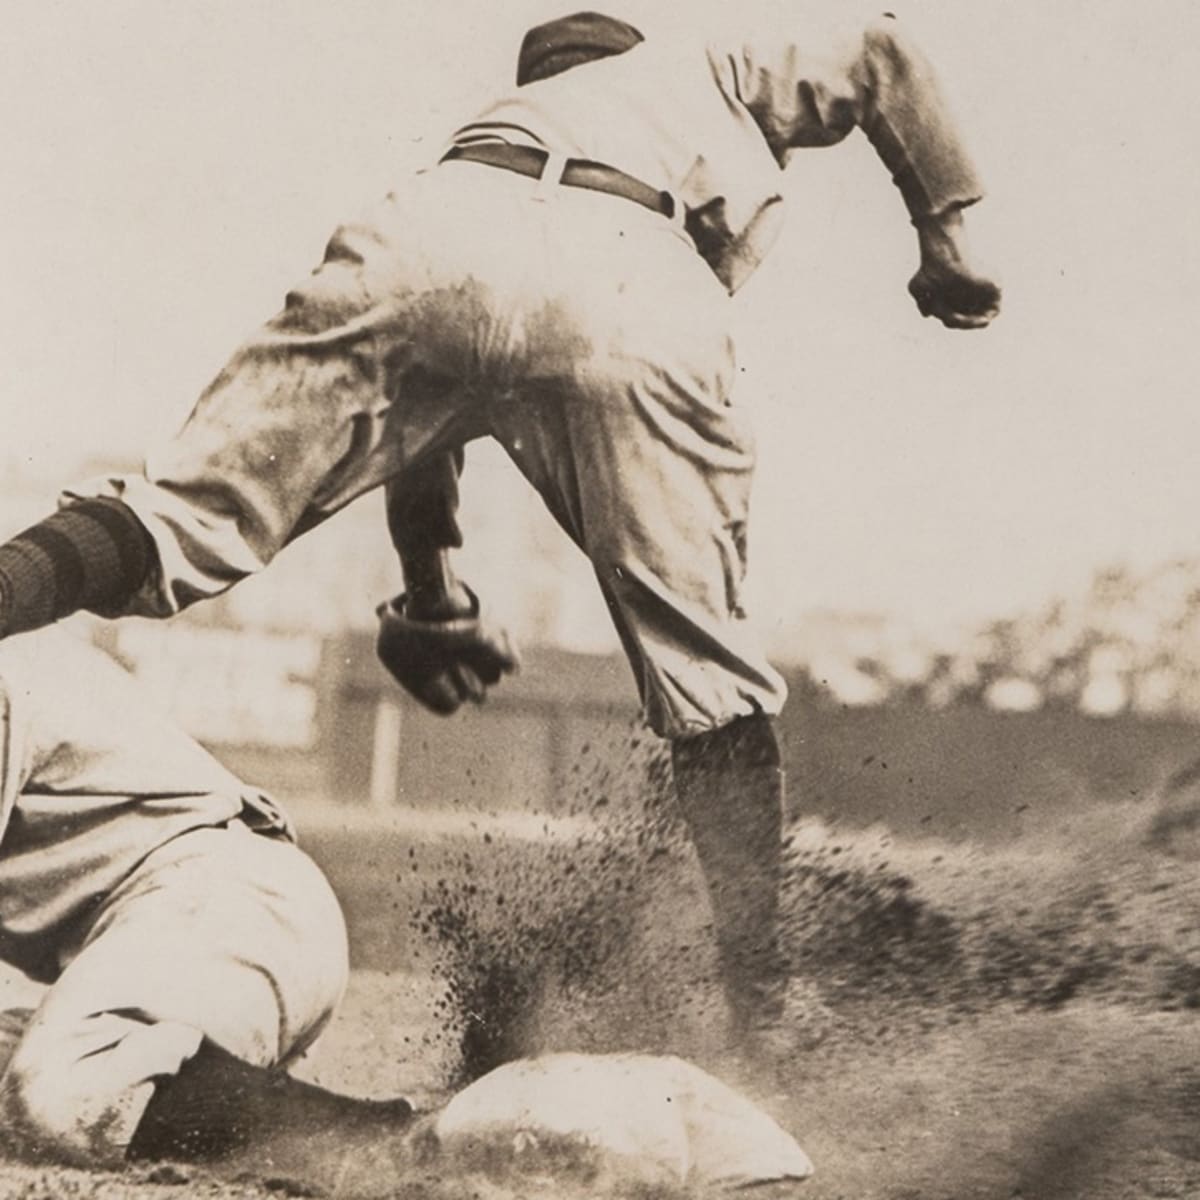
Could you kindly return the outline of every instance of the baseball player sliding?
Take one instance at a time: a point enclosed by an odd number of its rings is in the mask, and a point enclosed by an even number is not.
[[[832,145],[861,129],[894,181],[917,235],[919,265],[908,286],[920,312],[953,329],[983,328],[998,313],[999,289],[969,265],[963,214],[982,192],[928,62],[892,14],[854,17],[852,4],[795,4],[760,24],[740,5],[736,35],[685,30],[664,9],[638,27],[583,13],[531,30],[521,49],[517,84],[451,136],[436,160],[331,239],[323,263],[288,295],[283,309],[236,351],[173,439],[149,456],[142,474],[99,480],[65,493],[60,511],[0,549],[0,632],[34,628],[83,607],[105,615],[169,616],[263,568],[282,547],[364,492],[383,484],[407,592],[381,610],[380,655],[402,684],[433,709],[449,713],[515,668],[513,651],[451,567],[461,446],[482,435],[497,439],[591,561],[632,668],[649,726],[672,743],[675,785],[709,885],[730,1004],[739,1033],[770,1027],[780,1014],[781,978],[775,941],[783,786],[773,721],[786,695],[748,620],[742,595],[754,445],[737,393],[728,300],[764,257],[783,217],[779,175],[797,149]]]
[[[404,1101],[361,1103],[298,1082],[281,1072],[315,1041],[341,998],[349,970],[342,912],[323,874],[295,844],[286,818],[270,798],[234,777],[156,709],[112,659],[75,637],[53,630],[0,643],[0,958],[49,986],[28,1022],[11,1022],[0,1077],[0,1126],[6,1144],[27,1155],[87,1166],[117,1166],[131,1157],[205,1158],[271,1173],[272,1160],[326,1185],[336,1164],[329,1147],[304,1150],[304,1140],[336,1128],[345,1146],[397,1138],[412,1112]]]
[[[229,773],[149,702],[132,679],[101,651],[76,637],[52,630],[0,643],[0,959],[47,985],[36,1010],[0,1013],[0,1144],[24,1157],[94,1168],[162,1158],[200,1162],[218,1176],[292,1179],[296,1194],[326,1194],[352,1200],[389,1195],[416,1171],[494,1170],[515,1147],[543,1141],[549,1157],[525,1156],[532,1170],[555,1170],[555,1147],[587,1145],[579,1166],[649,1183],[744,1183],[807,1176],[812,1165],[790,1135],[722,1083],[678,1059],[641,1055],[560,1055],[508,1064],[429,1113],[417,1115],[404,1099],[366,1102],[299,1081],[286,1073],[327,1025],[347,982],[346,933],[340,908],[323,874],[296,845],[287,819],[273,800]]]

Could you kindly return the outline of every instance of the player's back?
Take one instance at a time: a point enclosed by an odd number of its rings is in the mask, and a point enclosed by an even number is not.
[[[555,152],[607,162],[671,191],[683,193],[695,187],[698,162],[707,161],[724,177],[734,171],[747,171],[770,191],[777,185],[779,166],[749,113],[725,89],[703,43],[690,39],[644,41],[626,52],[579,65],[550,77],[512,90],[479,119],[484,124],[495,120],[528,130]]]
[[[601,44],[600,57],[576,66],[570,38],[556,51],[544,26],[550,69],[567,68],[505,94],[455,139],[489,135],[529,143],[563,155],[606,163],[674,195],[687,210],[688,230],[702,255],[730,291],[735,291],[759,263],[779,232],[782,211],[780,171],[795,148],[834,145],[857,125],[873,87],[868,44],[879,46],[884,67],[904,72],[911,60],[891,42],[897,22],[868,0],[791,0],[782,7],[753,0],[707,12],[707,5],[634,14],[629,0],[617,15],[579,14],[562,20],[587,47]],[[623,38],[604,33],[605,22],[634,33]]]
[[[170,719],[135,680],[102,651],[72,633],[58,628],[0,640],[0,956],[37,977],[53,975],[54,963],[42,958],[47,932],[59,928],[108,892],[153,850],[190,829],[222,824],[240,815],[265,827],[279,818],[273,802],[235,777]]]
[[[489,134],[544,147],[554,154],[608,163],[658,189],[669,191],[691,211],[717,215],[721,228],[713,230],[712,245],[700,247],[731,291],[749,271],[727,270],[723,260],[735,245],[757,244],[753,266],[777,232],[780,166],[754,117],[738,96],[735,62],[698,33],[663,27],[648,26],[644,41],[625,52],[577,66],[510,91],[456,135],[456,139]]]
[[[141,685],[105,653],[77,634],[61,629],[48,629],[0,641],[0,707],[3,711],[3,775],[7,789],[14,777],[21,792],[125,796],[193,794],[216,790],[240,791],[244,786],[162,711]]]

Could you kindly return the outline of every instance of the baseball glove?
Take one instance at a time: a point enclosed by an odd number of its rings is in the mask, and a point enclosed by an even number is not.
[[[491,625],[481,617],[479,600],[468,588],[472,609],[466,616],[439,621],[413,619],[406,614],[406,596],[401,594],[375,610],[380,622],[376,645],[378,659],[401,686],[431,711],[444,715],[454,714],[467,699],[478,704],[486,697],[487,688],[518,668],[519,660],[505,629]]]

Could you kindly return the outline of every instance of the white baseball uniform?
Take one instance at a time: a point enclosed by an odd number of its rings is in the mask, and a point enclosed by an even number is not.
[[[29,1148],[83,1163],[120,1162],[158,1078],[173,1074],[207,1038],[256,1066],[285,1063],[305,1051],[328,1021],[344,989],[348,971],[345,927],[339,905],[319,868],[295,845],[287,820],[268,797],[243,783],[143,699],[134,681],[105,654],[71,634],[55,629],[0,642],[0,957],[49,987],[14,1049],[0,1082],[0,1122]]]
[[[634,672],[649,725],[670,738],[703,732],[745,715],[779,712],[786,692],[748,623],[742,595],[754,445],[747,414],[735,398],[728,297],[762,259],[781,218],[780,170],[797,147],[833,145],[858,126],[866,131],[915,217],[969,204],[981,194],[927,65],[889,17],[830,29],[802,6],[755,32],[708,41],[652,32],[632,50],[512,91],[454,136],[454,144],[493,140],[546,150],[549,164],[538,180],[474,162],[450,161],[406,179],[378,208],[334,235],[320,269],[288,295],[284,310],[242,346],[203,395],[179,435],[149,457],[143,474],[93,482],[67,496],[114,495],[131,507],[155,540],[160,565],[130,610],[161,616],[224,590],[268,562],[281,547],[363,493],[474,437],[496,437],[591,560]],[[671,218],[619,196],[557,184],[570,157],[601,161],[670,197]]]

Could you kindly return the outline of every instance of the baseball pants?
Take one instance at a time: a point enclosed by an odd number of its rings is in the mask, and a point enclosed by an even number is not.
[[[155,540],[162,569],[136,602],[136,612],[160,616],[222,591],[265,564],[284,545],[371,487],[403,479],[407,470],[476,436],[495,436],[590,559],[636,678],[648,723],[666,737],[702,732],[744,715],[779,712],[786,692],[749,626],[742,592],[754,446],[747,415],[732,400],[734,370],[727,293],[692,247],[681,225],[624,199],[538,181],[479,164],[451,162],[418,175],[360,222],[337,232],[318,271],[289,295],[284,310],[238,351],[171,442],[149,458],[144,475],[99,481],[71,495],[115,495],[132,507]]]
[[[0,1081],[0,1118],[5,1133],[25,1152],[51,1151],[58,1160],[119,1165],[153,1091],[155,1080],[174,1074],[207,1038],[243,1060],[259,1066],[286,1065],[304,1053],[326,1025],[342,995],[348,976],[346,933],[341,910],[325,878],[313,862],[289,840],[254,832],[237,819],[223,826],[194,829],[157,848],[58,947],[62,968],[24,1029],[10,1021],[8,1034],[16,1043]]]

